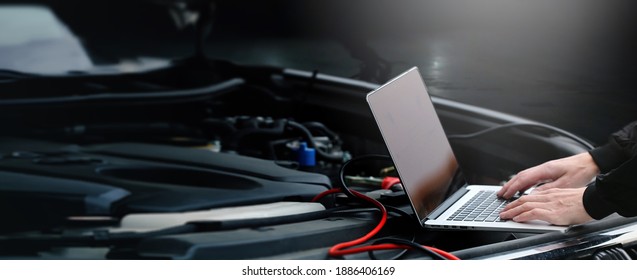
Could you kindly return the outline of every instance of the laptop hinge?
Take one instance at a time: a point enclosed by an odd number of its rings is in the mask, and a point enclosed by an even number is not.
[[[425,220],[430,219],[437,219],[445,210],[451,206],[464,195],[469,191],[466,187],[467,186],[463,186],[454,193],[441,204],[436,208],[428,215],[427,216]]]

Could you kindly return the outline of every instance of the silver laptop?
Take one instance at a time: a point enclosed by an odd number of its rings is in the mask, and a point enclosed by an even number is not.
[[[500,220],[499,212],[508,202],[496,197],[496,193],[502,186],[476,185],[465,185],[451,195],[448,195],[453,182],[457,182],[460,175],[458,163],[434,108],[433,104],[417,68],[412,68],[367,95],[367,101],[374,117],[417,218],[423,227],[446,229],[501,230],[519,232],[532,232],[565,231],[567,227],[557,226],[541,221],[522,223]],[[464,178],[459,178],[465,182]]]

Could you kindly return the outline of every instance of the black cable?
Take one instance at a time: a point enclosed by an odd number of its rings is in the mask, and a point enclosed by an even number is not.
[[[388,211],[389,212],[394,212],[399,214],[400,215],[409,219],[413,218],[414,217],[405,211],[396,207],[385,205],[385,207]],[[407,249],[403,249],[403,250],[392,257],[391,256],[390,260],[395,260],[399,259],[406,254],[409,250]],[[368,251],[368,255],[371,259],[375,260],[377,259],[375,255],[374,256],[374,251]],[[411,242],[415,242],[416,236],[416,235],[415,231],[411,239]]]
[[[385,205],[385,206],[388,211],[392,211],[399,214],[400,215],[407,218],[412,219],[413,217],[412,215],[403,210],[399,208],[387,205]]]
[[[573,134],[558,128],[552,126],[539,123],[508,123],[485,129],[477,132],[465,134],[448,135],[447,138],[450,139],[457,139],[461,140],[474,138],[503,129],[515,128],[526,127],[533,127],[546,129],[571,139],[584,146],[588,149],[592,149],[595,148],[591,144],[577,136]]]
[[[348,186],[345,180],[345,171],[347,167],[353,163],[365,160],[374,159],[382,159],[384,160],[391,159],[388,155],[373,154],[363,155],[352,159],[344,163],[339,170],[339,179],[342,187],[343,193],[345,193],[348,197],[356,200],[360,199],[350,191]]]
[[[370,155],[365,155],[354,158],[344,163],[341,167],[339,171],[339,177],[343,193],[348,197],[355,200],[361,200],[352,193],[345,179],[345,173],[346,169],[350,164],[366,160],[375,159],[384,159],[382,160],[390,159],[390,157],[386,155],[379,155],[374,154]],[[388,210],[394,211],[402,215],[411,217],[409,214],[397,208],[389,206],[384,206]],[[408,250],[403,250],[392,258],[397,259],[403,256]],[[376,259],[373,251],[369,251],[368,254],[371,259]]]
[[[439,254],[421,245],[414,242],[416,236],[414,236],[411,241],[403,239],[393,238],[383,238],[375,240],[372,244],[391,243],[405,245],[414,249],[435,259],[441,259],[446,260],[446,258]],[[339,170],[339,177],[342,186],[342,190],[349,198],[358,199],[349,189],[344,176],[346,169],[350,164],[364,160],[377,159],[387,160],[392,158],[386,155],[374,154],[369,155],[365,155],[354,158],[344,163]],[[410,219],[413,218],[410,214],[398,208],[390,206],[385,206],[386,209],[397,213]],[[403,250],[391,259],[397,259],[406,254],[407,250]],[[371,250],[368,254],[372,259],[376,259]]]
[[[387,237],[389,238],[381,238],[376,240],[372,243],[373,245],[385,243],[399,244],[408,246],[413,249],[435,259],[444,260],[448,260],[445,257],[415,242],[403,239],[395,238]]]
[[[397,260],[401,258],[408,252],[409,252],[409,249],[402,249],[400,252],[388,259],[389,260]],[[374,251],[368,251],[368,255],[370,259],[375,260],[379,260],[374,253],[376,252]],[[412,237],[411,242],[415,242],[415,233]],[[373,242],[376,244],[379,244],[377,243]],[[380,242],[383,243],[385,242]]]

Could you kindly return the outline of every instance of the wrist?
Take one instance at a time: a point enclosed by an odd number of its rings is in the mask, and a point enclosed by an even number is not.
[[[582,153],[580,154],[579,154],[582,163],[584,167],[591,175],[595,175],[599,174],[601,170],[597,163],[593,157],[590,153]]]

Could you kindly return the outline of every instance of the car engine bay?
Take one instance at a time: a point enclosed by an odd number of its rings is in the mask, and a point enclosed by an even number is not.
[[[189,59],[172,63],[170,67],[138,73],[120,74],[77,73],[67,76],[10,75],[11,83],[2,83],[3,97],[0,101],[3,130],[0,134],[0,213],[4,223],[0,230],[0,258],[91,259],[326,259],[329,246],[363,236],[373,228],[380,212],[340,195],[316,203],[313,198],[344,183],[396,210],[378,236],[409,239],[451,252],[463,258],[480,258],[491,255],[506,256],[514,249],[564,242],[565,246],[554,246],[540,256],[555,258],[586,258],[635,257],[635,250],[587,251],[583,247],[608,241],[627,231],[577,240],[575,250],[555,252],[554,248],[569,248],[579,229],[563,235],[498,232],[428,231],[418,227],[399,183],[382,189],[383,178],[395,176],[385,148],[363,97],[379,85],[319,73],[269,67],[242,66],[222,61]],[[585,141],[563,131],[520,118],[436,97],[434,101],[456,155],[468,164],[462,169],[472,183],[499,184],[517,171],[546,160],[574,154],[590,148]],[[611,221],[600,221],[606,228],[623,227],[633,220],[616,217]],[[351,160],[371,155],[378,157],[344,169],[344,165]],[[432,257],[412,252],[399,254],[405,258]],[[353,254],[351,258],[368,258],[367,254]],[[536,252],[524,258],[539,258]]]

